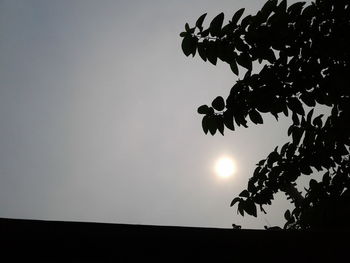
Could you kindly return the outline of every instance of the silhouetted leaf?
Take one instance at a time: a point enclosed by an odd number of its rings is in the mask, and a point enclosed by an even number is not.
[[[302,105],[300,101],[296,98],[292,97],[293,98],[289,98],[288,101],[287,105],[289,109],[290,109],[294,112],[298,113],[300,115],[304,115],[305,113]]]
[[[317,187],[318,184],[316,180],[315,179],[311,179],[309,183],[309,186],[311,189]]]
[[[286,210],[285,214],[284,212],[284,218],[288,221],[292,220],[291,219],[291,214],[289,210]]]
[[[263,159],[262,161],[261,159],[257,165],[261,166],[265,163],[266,159]]]
[[[191,30],[188,23],[187,24],[186,22],[185,27],[186,32],[190,32]]]
[[[194,56],[196,52],[197,40],[195,37],[192,37],[187,35],[187,36],[184,37],[182,43],[182,49],[185,55],[188,56],[191,54]]]
[[[316,12],[317,12],[316,7],[316,6],[312,4],[310,5],[305,8],[304,9],[302,13],[303,16],[309,18],[311,18],[315,16]]]
[[[248,198],[249,196],[249,192],[247,190],[243,190],[239,195],[240,197],[244,197]]]
[[[272,165],[280,159],[280,156],[278,152],[276,151],[271,152],[268,156],[267,161],[267,165],[268,167],[272,167]]]
[[[264,53],[262,57],[272,64],[273,63],[276,61],[276,58],[274,53],[272,49],[268,49],[264,50]]]
[[[244,215],[244,204],[242,199],[238,204],[238,209],[239,215],[240,213],[243,217]]]
[[[224,13],[221,13],[215,17],[210,24],[209,30],[211,35],[214,36],[218,36],[220,34],[224,18]]]
[[[218,54],[217,47],[214,41],[209,41],[206,50],[206,55],[208,60],[214,65],[216,65],[217,61]]]
[[[223,136],[224,134],[224,123],[223,116],[221,115],[216,115],[215,117],[216,121],[217,129]]]
[[[311,109],[307,115],[307,123],[311,124],[312,114],[313,116],[314,109]]]
[[[197,28],[202,29],[202,25],[207,14],[206,12],[205,14],[201,15],[196,22],[196,27],[199,27]]]
[[[285,13],[287,9],[287,2],[286,0],[282,0],[278,6],[276,12],[281,13]]]
[[[200,44],[199,42],[197,47],[199,56],[205,61],[207,61],[205,46],[205,45],[202,41]]]
[[[240,53],[242,54],[238,55],[237,59],[237,63],[243,67],[244,67],[249,71],[253,70],[252,69],[252,62],[250,57],[249,54],[245,53]]]
[[[295,17],[299,16],[301,13],[301,11],[303,7],[305,4],[305,2],[298,2],[296,3],[295,3],[288,7],[287,12],[288,12],[290,16]]]
[[[252,122],[256,124],[262,124],[263,122],[263,120],[259,112],[254,109],[253,109],[249,112],[249,116]]]
[[[312,171],[311,167],[307,164],[303,163],[305,164],[301,164],[300,169],[301,173],[306,174],[304,175],[308,175],[312,174],[313,171]]]
[[[256,191],[256,188],[253,180],[251,178],[248,182],[248,186],[247,188],[248,192],[253,193],[257,192]]]
[[[229,129],[233,131],[235,130],[234,125],[233,117],[233,113],[229,110],[226,110],[223,114],[224,121],[224,125]]]
[[[202,119],[202,128],[205,134],[207,134],[209,130],[209,120],[208,122],[209,118],[208,115],[205,115]]]
[[[216,132],[218,127],[217,124],[216,116],[214,115],[209,115],[208,122],[208,128],[211,135],[215,135]]]
[[[237,202],[241,201],[242,199],[238,197],[234,198],[231,202],[230,207],[234,206]]]
[[[310,107],[314,107],[316,105],[315,100],[315,99],[312,95],[307,93],[303,93],[300,97],[300,98],[306,105]]]
[[[209,34],[209,28],[205,30],[204,30],[198,34],[202,37],[207,37]]]
[[[234,74],[238,76],[239,74],[238,66],[237,65],[235,60],[233,60],[232,62],[231,60],[230,67],[231,69]]]
[[[321,126],[322,128],[322,120],[323,114],[320,115],[313,120],[313,125],[320,128]]]
[[[323,184],[328,186],[330,183],[331,177],[330,179],[329,172],[328,170],[323,176],[322,181]]]
[[[247,128],[248,126],[247,127],[247,122],[244,117],[243,115],[239,114],[239,112],[235,111],[234,113],[233,111],[234,119],[235,121],[238,126],[242,125],[243,127]]]
[[[242,15],[243,15],[245,8],[242,8],[237,11],[236,12],[233,16],[231,20],[231,23],[235,25],[237,25],[238,22]]]
[[[274,11],[277,5],[278,1],[279,0],[268,0],[264,5],[261,10],[262,13],[267,17]]]
[[[300,124],[299,119],[296,113],[294,112],[293,111],[292,116],[293,124],[295,125],[299,125]]]
[[[287,148],[288,150],[289,143],[287,143],[283,145],[280,152],[280,155],[283,156],[285,155]]]
[[[242,19],[241,24],[240,24],[242,29],[245,30],[246,28],[252,20],[252,16],[250,15],[246,16],[246,17]]]
[[[247,201],[243,201],[244,203],[244,209],[248,214],[252,216],[257,217],[257,211],[256,206],[252,200],[250,199],[245,200]]]
[[[296,126],[293,126],[292,133],[293,144],[298,145],[303,134],[304,130]]]
[[[200,114],[208,114],[210,111],[208,106],[207,105],[203,105],[201,106],[197,109],[197,112]]]
[[[219,96],[215,98],[212,103],[212,106],[215,110],[220,111],[224,110],[225,106],[225,104],[224,99],[220,96]]]

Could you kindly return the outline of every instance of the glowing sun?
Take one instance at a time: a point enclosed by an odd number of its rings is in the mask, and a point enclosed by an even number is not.
[[[214,169],[217,176],[223,178],[227,178],[235,174],[236,170],[236,166],[232,158],[226,157],[221,157],[216,161]]]

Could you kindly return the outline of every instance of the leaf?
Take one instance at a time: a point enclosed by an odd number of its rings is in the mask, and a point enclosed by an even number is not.
[[[331,183],[330,182],[331,179],[329,175],[329,171],[328,171],[323,175],[322,182],[323,184],[327,186]]]
[[[280,156],[277,151],[274,151],[270,153],[267,158],[267,165],[268,167],[272,167],[272,165],[280,159]]]
[[[217,128],[222,135],[224,135],[224,127],[223,116],[221,115],[215,115],[215,117]]]
[[[313,173],[312,169],[311,168],[308,164],[303,164],[301,165],[300,166],[300,172],[306,175],[309,175]]]
[[[303,116],[305,113],[303,107],[301,103],[297,98],[293,97],[291,97],[290,99],[289,97],[287,104],[288,108],[294,112],[298,113],[298,114]]]
[[[303,16],[307,18],[311,18],[315,16],[317,12],[317,10],[315,5],[310,5],[305,8],[304,9],[302,13],[302,17]]]
[[[233,60],[232,62],[231,60],[230,67],[231,69],[234,74],[238,76],[239,74],[238,66],[237,65],[235,60]]]
[[[243,201],[244,203],[244,209],[248,214],[252,216],[257,217],[257,211],[255,203],[250,199],[245,200],[247,201]]]
[[[287,2],[286,0],[282,0],[278,6],[276,12],[277,13],[285,13],[287,9]]]
[[[238,209],[239,215],[240,213],[243,217],[244,215],[244,204],[242,199],[238,204]]]
[[[187,36],[184,37],[182,43],[182,49],[185,55],[188,56],[191,54],[194,56],[196,52],[197,40],[198,42],[197,38],[193,37],[187,35]]]
[[[264,15],[265,16],[267,17],[273,12],[277,5],[278,1],[279,0],[270,0],[266,2],[262,8],[261,11]]]
[[[205,134],[207,134],[209,130],[209,119],[208,115],[205,115],[202,119],[202,128]]]
[[[322,120],[323,114],[320,115],[313,120],[313,125],[319,128],[323,127],[322,126]]]
[[[215,110],[220,111],[224,110],[225,106],[225,104],[224,99],[220,96],[219,96],[215,98],[212,103],[212,106]]]
[[[249,112],[249,116],[252,122],[256,124],[262,124],[263,122],[262,116],[260,114],[257,110],[253,109]]]
[[[237,23],[243,14],[245,9],[246,8],[242,8],[237,11],[236,12],[233,16],[231,22],[232,24],[237,25]]]
[[[222,26],[224,19],[224,13],[220,13],[214,18],[210,24],[209,29],[211,35],[214,36],[218,36],[220,34]]]
[[[310,107],[314,107],[316,105],[315,100],[315,98],[310,94],[306,92],[302,94],[301,94],[300,98],[306,105]]]
[[[314,109],[311,109],[307,115],[307,123],[311,124],[312,114],[313,116]]]
[[[218,52],[216,43],[213,41],[209,41],[206,50],[207,51],[206,54],[207,58],[211,64],[216,65],[217,62]]]
[[[200,42],[197,47],[199,56],[205,61],[207,61],[205,46],[204,42]]]
[[[239,55],[238,55],[237,59],[237,63],[248,70],[249,71],[253,70],[252,69],[252,61],[248,53],[243,52]]]
[[[311,179],[309,183],[310,190],[311,189],[315,189],[313,188],[317,187],[318,184],[316,180],[315,179]]]
[[[293,144],[298,145],[303,134],[304,130],[296,126],[293,126],[292,132],[292,136]]]
[[[267,159],[262,159],[264,160],[260,160],[257,165],[260,166],[264,165],[264,164],[266,160]]]
[[[241,24],[241,28],[244,30],[247,26],[250,22],[251,24],[252,18],[252,17],[253,16],[250,15],[246,16],[243,20],[242,18]]]
[[[239,195],[240,197],[244,197],[248,198],[249,196],[249,192],[247,190],[243,190]]]
[[[291,214],[289,210],[286,210],[285,214],[284,212],[284,217],[287,221],[291,221]]]
[[[290,16],[294,17],[298,17],[301,13],[301,11],[303,7],[305,4],[305,2],[299,2],[295,3],[288,7],[287,13],[288,12]]]
[[[216,118],[215,117],[217,116],[213,115],[209,115],[208,122],[208,128],[211,135],[215,135],[216,132],[218,127],[217,124]]]
[[[186,32],[190,32],[191,30],[188,23],[187,24],[186,22],[185,27]]]
[[[281,156],[283,157],[286,152],[287,148],[288,150],[289,142],[288,142],[282,146],[280,153]]]
[[[241,125],[246,128],[248,127],[247,124],[247,122],[244,116],[237,111],[235,111],[234,113],[233,111],[235,121],[239,127]]]
[[[255,184],[255,179],[254,181],[251,177],[248,182],[248,186],[247,188],[250,193],[252,193],[252,195],[256,193],[257,192],[257,188]]]
[[[228,110],[226,110],[223,114],[224,121],[224,125],[229,129],[233,131],[235,130],[234,126],[233,115],[232,111]]]
[[[298,116],[294,111],[292,114],[293,125],[294,124],[295,125],[299,125],[300,123]]]
[[[197,109],[197,112],[200,114],[208,114],[209,112],[209,107],[207,105],[203,105],[201,106]]]
[[[198,27],[200,29],[204,28],[202,26],[202,25],[207,14],[206,12],[205,14],[201,15],[196,22],[196,27]]]
[[[276,58],[274,53],[272,49],[268,49],[264,51],[264,53],[263,58],[265,59],[272,64],[276,61]]]
[[[241,201],[242,199],[238,197],[234,198],[231,202],[230,207],[234,206],[237,202]]]
[[[199,35],[203,38],[207,37],[209,34],[209,28],[205,30],[204,30],[201,32],[199,32]]]

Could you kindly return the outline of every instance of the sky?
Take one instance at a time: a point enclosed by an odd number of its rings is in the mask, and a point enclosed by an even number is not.
[[[292,120],[281,117],[278,123],[272,116],[264,115],[264,124],[257,126],[250,124],[248,130],[242,127],[233,132],[228,131],[225,135],[205,135],[201,128],[201,117],[196,111],[198,106],[210,103],[218,95],[226,97],[237,79],[226,64],[219,63],[216,67],[197,58],[188,58],[182,53],[180,33],[187,21],[192,26],[200,15],[208,13],[205,26],[220,12],[224,12],[227,20],[241,7],[246,7],[245,14],[254,14],[264,4],[264,0],[193,0],[189,1],[133,0],[0,0],[0,217],[52,220],[228,228],[234,223],[246,228],[261,228],[265,226],[284,225],[283,212],[291,206],[283,194],[277,195],[272,207],[266,207],[267,215],[259,213],[257,218],[238,216],[236,207],[230,208],[230,201],[245,188],[259,160],[264,159],[275,147],[288,141],[287,129]],[[214,164],[221,156],[229,156],[235,160],[237,172],[229,178],[219,178],[214,171]]]

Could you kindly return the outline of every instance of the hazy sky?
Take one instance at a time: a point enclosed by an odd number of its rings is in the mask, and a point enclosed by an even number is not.
[[[264,4],[263,0],[162,1],[108,0],[0,0],[0,217],[106,222],[121,223],[231,228],[233,222],[247,228],[261,228],[265,225],[280,225],[288,203],[282,195],[266,210],[272,212],[257,218],[237,216],[236,208],[229,208],[230,202],[246,185],[258,161],[266,157],[276,146],[288,141],[287,128],[291,121],[283,118],[277,123],[273,117],[267,116],[264,125],[242,128],[223,136],[204,135],[201,126],[201,116],[196,113],[197,106],[211,102],[218,94],[226,97],[237,78],[231,72],[228,66],[220,63],[215,67],[196,58],[186,58],[181,49],[180,33],[188,21],[192,26],[199,16],[208,11],[208,22],[220,12],[224,11],[228,20],[238,8],[247,7],[246,14],[255,12]],[[213,171],[214,162],[222,155],[230,155],[237,162],[237,174],[227,179],[218,178]]]

